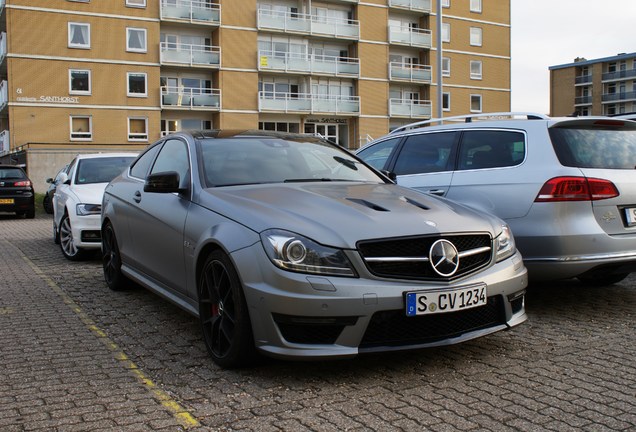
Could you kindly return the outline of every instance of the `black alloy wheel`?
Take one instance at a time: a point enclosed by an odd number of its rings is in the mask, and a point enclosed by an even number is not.
[[[121,271],[121,257],[118,246],[113,226],[109,221],[102,230],[102,262],[105,281],[110,289],[116,291],[120,291],[128,288],[130,282],[126,276]]]
[[[241,284],[234,268],[229,258],[222,251],[214,251],[207,258],[203,266],[199,279],[198,289],[199,295],[199,311],[206,347],[210,355],[219,366],[226,368],[233,368],[245,366],[254,361],[256,354],[248,311]]]

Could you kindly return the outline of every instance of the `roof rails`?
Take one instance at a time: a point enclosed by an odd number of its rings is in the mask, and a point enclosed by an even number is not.
[[[543,114],[528,112],[496,112],[492,113],[482,113],[448,117],[432,119],[411,123],[397,128],[390,132],[388,135],[434,123],[442,124],[446,121],[450,121],[457,122],[462,120],[467,123],[471,122],[474,120],[492,120],[513,119],[519,117],[524,117],[530,120],[537,120],[541,119],[546,120],[550,118],[549,116]]]

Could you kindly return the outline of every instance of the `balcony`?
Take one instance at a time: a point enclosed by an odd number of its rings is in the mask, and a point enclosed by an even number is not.
[[[166,42],[162,42],[160,56],[162,65],[170,65],[191,67],[214,68],[220,68],[221,48],[207,45],[181,44]]]
[[[575,77],[575,85],[582,85],[591,84],[593,80],[592,74],[586,74],[588,75],[583,75]]]
[[[166,21],[184,22],[192,24],[211,25],[216,26],[220,25],[220,18],[221,10],[219,4],[214,4],[201,0],[161,0],[160,19]]]
[[[221,93],[219,89],[199,88],[190,88],[163,86],[161,89],[161,109],[168,109],[190,110],[211,111],[219,111],[221,106]]]
[[[1,64],[4,60],[6,56],[7,52],[7,37],[6,32],[1,32],[0,35],[0,62]]]
[[[335,76],[358,77],[360,73],[359,59],[355,58],[317,55],[311,55],[295,53],[270,51],[263,50],[258,52],[258,67],[259,71],[268,71]]]
[[[301,34],[342,39],[350,39],[355,40],[359,39],[359,21],[355,20],[340,19],[289,12],[282,12],[263,9],[258,9],[258,17],[257,26],[259,30],[267,30]]]
[[[4,80],[0,82],[0,111],[6,108],[8,103],[8,84],[7,80]]]
[[[425,100],[392,99],[389,99],[389,116],[392,117],[419,118],[431,118],[432,110],[431,101]]]
[[[636,77],[636,69],[627,69],[625,70],[621,70],[612,72],[604,73],[602,75],[602,81],[613,81],[627,79],[632,79]]]
[[[7,152],[10,150],[9,130],[3,130],[0,134],[0,153]]]
[[[423,48],[431,48],[432,44],[431,31],[427,29],[411,28],[396,26],[389,26],[389,43]]]
[[[336,114],[352,116],[353,115],[357,116],[360,112],[360,105],[359,96],[335,96],[311,94],[299,93],[281,93],[277,92],[259,91],[259,112],[273,112],[323,114]]]
[[[628,92],[607,93],[602,95],[602,103],[611,102],[622,102],[636,100],[636,91],[630,91]]]
[[[416,64],[406,64],[399,62],[391,62],[389,65],[389,79],[393,81],[402,81],[418,83],[432,83],[432,70],[431,66]]]
[[[431,0],[389,0],[389,7],[408,10],[410,11],[426,13],[430,13],[432,8],[431,4]]]
[[[593,101],[592,100],[592,96],[577,96],[579,97],[575,97],[575,105],[591,105]]]

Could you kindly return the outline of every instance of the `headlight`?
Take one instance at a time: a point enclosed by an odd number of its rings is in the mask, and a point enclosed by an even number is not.
[[[79,216],[84,216],[97,214],[101,214],[101,204],[87,204],[81,203],[76,205],[76,214]]]
[[[496,261],[498,262],[503,260],[511,256],[515,253],[516,249],[514,238],[510,229],[508,225],[502,225],[502,231],[500,235],[495,239]]]
[[[354,277],[356,275],[349,261],[342,250],[323,246],[307,238],[287,231],[273,229],[261,232],[261,239],[265,250],[272,263],[281,269],[305,273]]]

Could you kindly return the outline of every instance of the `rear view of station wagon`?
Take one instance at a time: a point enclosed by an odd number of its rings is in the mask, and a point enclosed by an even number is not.
[[[471,121],[424,127],[422,122],[400,128],[360,149],[357,155],[378,169],[394,173],[399,184],[426,193],[445,197],[497,215],[510,225],[532,280],[555,280],[575,277],[588,284],[607,285],[621,281],[636,269],[636,122],[602,117],[551,118],[540,115],[528,115],[521,119],[508,114],[509,119],[503,119],[501,115],[490,116],[497,118],[477,121],[469,116],[454,119]]]

